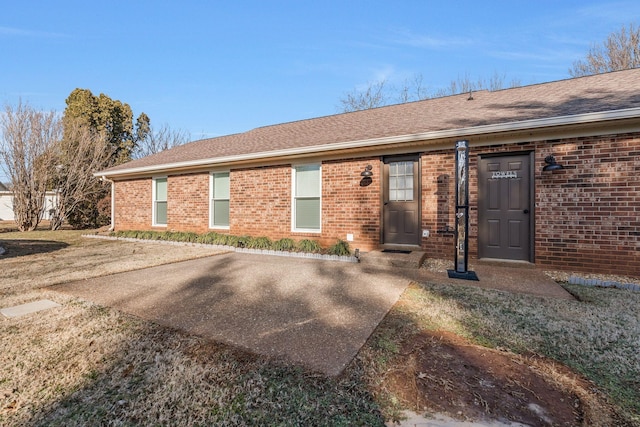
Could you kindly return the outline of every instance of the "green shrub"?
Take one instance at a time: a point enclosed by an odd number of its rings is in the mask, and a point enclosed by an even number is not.
[[[142,231],[144,232],[139,232],[136,238],[151,240],[159,240],[160,238],[160,233],[152,231]]]
[[[296,246],[296,242],[293,239],[289,238],[283,238],[273,243],[273,248],[274,250],[283,251],[291,251],[295,250]]]
[[[304,239],[297,242],[290,238],[283,238],[274,242],[266,236],[263,236],[254,238],[250,236],[237,236],[226,234],[217,233],[212,231],[204,234],[197,234],[193,232],[182,232],[166,231],[162,232],[149,230],[126,230],[110,232],[110,235],[115,237],[170,241],[198,243],[245,248],[286,251],[294,251],[310,253],[322,253],[323,249],[316,240]],[[328,253],[335,255],[350,255],[349,244],[339,239],[336,244],[329,248]]]
[[[162,233],[158,233],[157,238],[157,240],[168,241],[178,241],[178,233],[176,233],[169,231],[167,231]]]
[[[207,244],[218,244],[214,242],[218,239],[219,234],[215,232],[208,232],[197,237],[197,241],[198,243]]]
[[[220,241],[218,244],[226,246],[237,247],[239,243],[238,242],[239,238],[237,236],[229,235],[221,235],[220,237]]]
[[[267,237],[262,236],[260,237],[254,238],[250,238],[246,245],[247,248],[258,249],[263,249],[267,250],[272,248],[273,244],[271,240]]]
[[[348,242],[338,239],[337,243],[330,247],[328,251],[329,255],[347,256],[351,255],[351,253]]]
[[[229,246],[236,247],[238,244],[238,237],[231,235],[225,234],[221,234],[218,239],[217,244],[225,246]]]
[[[322,249],[318,242],[314,240],[304,239],[303,239],[298,242],[296,246],[298,251],[302,252],[317,253],[321,252]]]
[[[193,243],[197,241],[199,235],[193,232],[181,232],[180,234],[179,232],[179,237],[180,241]]]

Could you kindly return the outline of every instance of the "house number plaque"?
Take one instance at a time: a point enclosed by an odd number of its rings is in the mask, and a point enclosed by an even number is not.
[[[492,171],[491,179],[503,179],[507,178],[508,179],[513,178],[517,178],[518,176],[516,171],[494,171],[493,173]]]

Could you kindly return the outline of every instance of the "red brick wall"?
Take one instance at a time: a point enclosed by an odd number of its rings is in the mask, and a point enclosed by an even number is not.
[[[266,236],[274,240],[286,237],[291,237],[291,179],[292,174],[290,165],[274,166],[231,170],[230,175],[230,234],[235,235]]]
[[[236,169],[231,171],[230,233],[237,235],[266,236],[274,240],[289,237],[296,239],[308,238],[318,240],[324,247],[334,244],[338,238],[345,240],[348,233],[354,234],[354,241],[350,243],[352,248],[360,248],[368,251],[378,246],[380,231],[379,161],[375,160],[365,159],[326,162],[322,164],[322,231],[318,233],[291,232],[291,202],[292,174],[291,165],[283,165],[259,168]],[[374,176],[371,185],[361,187],[361,173],[367,164],[372,164]]]
[[[348,234],[355,235],[350,247],[370,250],[378,246],[380,234],[380,171],[378,159],[360,159],[323,163],[322,168],[322,233],[300,233],[291,231],[291,165],[285,165],[231,170],[230,175],[230,235],[266,236],[274,240],[286,237],[297,239],[308,238],[318,240],[324,247],[335,243],[338,238],[345,240]],[[209,231],[209,173],[168,176],[167,227],[152,227],[152,186],[150,178],[116,182],[116,230],[134,229],[141,230],[154,228],[175,231],[185,231],[204,232]],[[368,164],[372,164],[374,176],[370,185],[361,185],[361,173]]]
[[[421,156],[421,176],[422,228],[430,231],[430,237],[422,239],[422,245],[429,257],[448,259],[453,259],[454,239],[453,233],[455,225],[454,215],[455,211],[455,162],[453,149],[426,153]]]
[[[588,272],[604,272],[640,276],[640,135],[615,135],[554,141],[536,151],[536,260],[538,264]],[[545,155],[554,154],[557,162],[565,166],[564,171],[542,172]]]
[[[322,243],[327,246],[334,244],[337,239],[346,240],[348,234],[353,234],[354,240],[348,243],[352,249],[357,248],[366,251],[379,247],[381,229],[380,225],[381,217],[381,171],[379,158],[368,159],[355,159],[325,162],[322,166]],[[370,180],[363,180],[361,174],[367,165],[371,165],[373,175]]]
[[[208,216],[209,176],[208,172],[198,174],[168,176],[167,226],[152,227],[152,182],[151,178],[138,179],[126,181],[117,181],[115,187],[115,196],[116,212],[115,229],[120,230],[148,230],[152,229],[178,231],[206,232],[208,228]]]
[[[538,141],[500,146],[472,148],[470,152],[470,213],[469,250],[471,258],[477,257],[477,161],[480,154],[504,152],[535,152],[534,172],[535,204],[535,237],[534,243],[535,263],[543,267],[577,271],[640,275],[640,135],[605,136],[548,141]],[[423,247],[429,255],[449,259],[453,258],[453,235],[443,232],[446,226],[454,226],[453,216],[455,200],[455,159],[452,150],[423,153],[422,158],[422,226],[431,231],[431,237],[423,240]],[[557,162],[565,166],[564,171],[542,172],[545,157],[550,154],[555,155]]]
[[[503,152],[535,152],[534,172],[535,202],[535,263],[545,267],[590,272],[601,272],[640,275],[640,134],[545,141],[534,141],[518,144],[472,148],[470,154],[470,254],[473,259],[477,253],[477,161],[480,154]],[[316,239],[326,246],[353,233],[351,247],[369,251],[379,245],[381,232],[381,179],[380,158],[362,158],[323,162],[322,167],[322,233],[291,233],[291,165],[286,165],[232,170],[230,174],[231,195],[230,206],[230,233],[236,235],[267,236],[274,240],[284,237]],[[453,239],[455,191],[454,153],[452,149],[423,153],[421,157],[422,213],[422,228],[430,230],[430,238],[422,238],[422,245],[430,257],[453,259]],[[208,231],[209,207],[209,173],[201,173],[168,177],[168,230]],[[116,182],[116,229],[151,229],[152,195],[151,178]],[[566,169],[553,172],[542,172],[544,157],[552,153]],[[371,185],[362,186],[360,174],[368,163],[374,167]]]
[[[115,230],[145,230],[151,228],[152,220],[152,184],[149,178],[124,181],[116,181],[115,186]]]
[[[170,175],[167,180],[167,225],[166,229],[172,231],[191,231],[199,233],[203,233],[209,231],[208,225],[209,213],[209,173],[197,173],[199,174],[176,175]]]

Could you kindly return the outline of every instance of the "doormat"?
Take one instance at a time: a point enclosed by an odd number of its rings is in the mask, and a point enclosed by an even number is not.
[[[385,249],[381,251],[384,253],[394,253],[405,254],[409,254],[413,251],[407,250],[397,250],[389,249]]]

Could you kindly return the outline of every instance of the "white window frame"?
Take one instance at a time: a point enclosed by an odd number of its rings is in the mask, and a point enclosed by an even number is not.
[[[291,186],[291,228],[292,232],[317,233],[322,233],[322,163],[315,163],[308,163],[292,165]],[[304,167],[306,166],[317,166],[319,174],[318,190],[319,210],[319,228],[298,228],[296,222],[296,178],[297,168]]]
[[[231,189],[229,187],[229,197],[228,199],[221,199],[223,198],[214,199],[214,178],[216,174],[224,174],[226,173],[229,177],[229,186],[230,187],[230,181],[231,175],[229,170],[219,170],[210,172],[209,185],[209,228],[211,229],[230,230],[230,224],[223,226],[214,224],[214,212],[213,205],[214,200],[228,200],[230,205]],[[229,223],[230,221],[230,213],[229,211]]]
[[[163,227],[167,227],[167,223],[157,223],[157,214],[156,203],[160,200],[157,200],[156,188],[157,186],[156,184],[158,180],[166,179],[167,185],[167,200],[163,201],[168,204],[168,176],[158,176],[152,178],[152,226]],[[167,221],[168,223],[168,209],[167,211]]]

